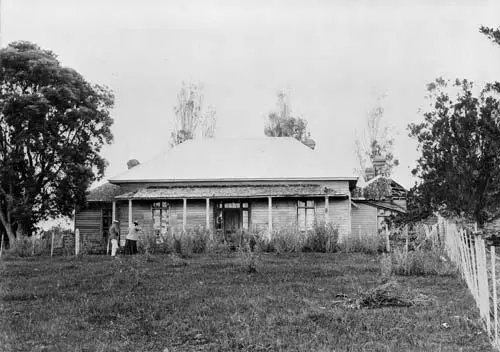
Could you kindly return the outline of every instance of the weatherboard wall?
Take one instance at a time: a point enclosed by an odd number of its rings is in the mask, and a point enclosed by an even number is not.
[[[378,220],[377,207],[368,204],[357,202],[356,206],[352,206],[351,211],[351,220],[352,218],[351,232],[354,233],[363,235],[366,234],[376,234],[378,230]]]

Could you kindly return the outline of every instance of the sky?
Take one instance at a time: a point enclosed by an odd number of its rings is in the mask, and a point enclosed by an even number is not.
[[[57,53],[63,65],[74,68],[91,82],[108,86],[115,94],[113,144],[104,148],[102,154],[110,162],[105,177],[111,177],[126,170],[126,161],[134,157],[143,163],[167,149],[177,96],[183,81],[200,81],[204,87],[204,104],[214,106],[217,112],[217,137],[262,137],[266,115],[275,108],[277,92],[282,88],[288,92],[293,113],[306,119],[318,153],[338,166],[339,176],[350,176],[357,165],[354,149],[355,134],[362,134],[368,112],[379,104],[377,98],[383,95],[384,120],[394,129],[395,153],[401,164],[393,172],[394,178],[409,188],[415,181],[410,172],[418,156],[416,143],[408,137],[407,124],[423,120],[419,110],[428,108],[425,85],[437,77],[470,79],[480,86],[488,81],[500,80],[500,50],[478,31],[481,25],[499,27],[500,1],[408,1],[404,0],[354,1],[264,1],[120,0],[2,0],[1,23],[2,47],[15,40],[28,40]]]

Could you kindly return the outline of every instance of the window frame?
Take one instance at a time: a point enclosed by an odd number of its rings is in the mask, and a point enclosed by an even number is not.
[[[299,198],[301,199],[297,199],[296,208],[296,218],[297,228],[301,231],[305,231],[309,230],[313,227],[316,220],[317,207],[317,203],[315,199],[309,198]],[[313,214],[313,224],[310,228],[308,225],[308,210],[312,210]],[[299,213],[304,210],[304,222],[301,227],[301,225],[299,221]],[[313,204],[308,206],[308,202],[312,202]],[[303,205],[300,205],[302,201]]]
[[[168,234],[171,228],[171,204],[166,200],[159,200],[157,201],[153,201],[151,205],[152,227],[155,238],[157,243],[161,243],[166,240],[163,236]],[[167,226],[165,234],[161,233],[163,214],[166,213],[166,222]],[[155,228],[155,211],[159,211],[159,228]]]
[[[101,216],[100,223],[101,231],[102,235],[105,239],[109,237],[109,229],[111,226],[113,222],[113,218],[112,209],[111,207],[101,207]],[[108,222],[109,226],[105,226],[105,219],[108,218],[109,220]]]

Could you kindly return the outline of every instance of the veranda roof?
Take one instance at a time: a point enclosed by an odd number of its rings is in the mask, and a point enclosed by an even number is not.
[[[272,196],[275,197],[291,197],[298,196],[306,197],[323,196],[328,195],[332,197],[349,197],[345,194],[337,193],[332,189],[317,185],[306,184],[300,185],[263,185],[241,186],[214,186],[178,187],[155,187],[145,188],[135,191],[123,194],[116,197],[117,200],[136,199],[134,200],[143,199],[168,199],[191,198],[255,198]]]
[[[116,196],[123,192],[119,186],[111,184],[107,182],[90,190],[87,195],[87,201],[92,202],[112,202]]]
[[[315,151],[293,138],[287,137],[267,137],[248,139],[219,139],[189,140],[154,158],[110,179],[109,182],[116,184],[138,182],[190,182],[213,181],[278,180],[348,180],[352,189],[355,185],[358,178],[349,173],[340,172],[338,164],[333,160],[327,160],[323,158]]]

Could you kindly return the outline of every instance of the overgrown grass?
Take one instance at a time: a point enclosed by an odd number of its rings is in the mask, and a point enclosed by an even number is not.
[[[417,249],[406,253],[404,249],[397,248],[392,252],[393,264],[393,273],[400,275],[428,275],[451,276],[458,274],[458,270],[442,251],[434,249]]]
[[[347,253],[356,253],[375,254],[383,251],[385,247],[385,240],[383,236],[377,233],[363,233],[358,231],[354,231],[348,235],[343,237],[339,244],[340,250]]]
[[[141,255],[114,259],[104,256],[86,256],[79,258],[55,258],[39,257],[1,261],[0,292],[0,351],[166,351],[340,351],[493,351],[480,327],[472,299],[463,283],[454,277],[395,277],[402,289],[433,297],[433,304],[414,307],[386,307],[378,309],[352,309],[337,302],[358,297],[364,293],[380,284],[378,257],[369,255],[337,253],[259,254],[257,271],[249,274],[245,263],[237,253],[193,256],[184,260],[177,255]]]

